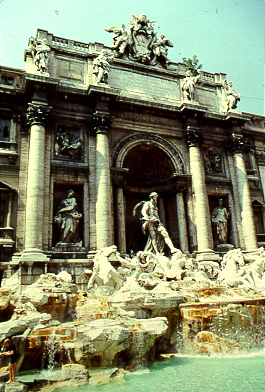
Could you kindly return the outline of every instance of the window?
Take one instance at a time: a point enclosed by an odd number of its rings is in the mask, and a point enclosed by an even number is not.
[[[14,82],[14,78],[13,77],[5,76],[1,75],[1,84],[11,86],[13,86]]]
[[[0,119],[0,141],[9,141],[10,135],[10,121],[8,120]]]

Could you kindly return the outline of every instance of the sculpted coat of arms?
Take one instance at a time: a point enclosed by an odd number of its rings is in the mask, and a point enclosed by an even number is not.
[[[149,20],[143,12],[138,18],[132,14],[132,20],[127,23],[130,25],[128,32],[123,22],[119,29],[114,25],[108,28],[105,28],[105,31],[115,34],[112,38],[112,48],[115,52],[116,57],[126,57],[131,60],[145,64],[149,64],[153,65],[160,64],[166,69],[171,61],[167,58],[168,47],[173,47],[173,44],[169,40],[165,38],[165,34],[163,34],[159,37],[157,37],[157,33],[154,29],[155,20]]]

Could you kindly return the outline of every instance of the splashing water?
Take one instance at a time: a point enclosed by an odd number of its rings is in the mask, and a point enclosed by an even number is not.
[[[142,364],[143,358],[145,351],[144,334],[143,332],[138,330],[139,331],[133,331],[132,338],[133,346],[135,351],[135,355],[134,359],[137,366],[138,364],[138,366]]]
[[[62,344],[61,338],[52,331],[52,332],[48,338],[45,343],[45,347],[43,355],[43,368],[46,362],[48,364],[47,366],[49,371],[53,371],[56,365],[58,365],[58,364],[55,359],[56,355],[61,353],[61,342]]]

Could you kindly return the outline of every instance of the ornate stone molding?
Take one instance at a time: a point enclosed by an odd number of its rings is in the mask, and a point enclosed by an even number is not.
[[[96,113],[89,119],[88,120],[88,129],[93,132],[97,134],[100,133],[104,133],[104,134],[108,133],[110,126],[114,119],[114,116],[112,116],[100,113]]]
[[[202,144],[203,140],[203,135],[202,131],[198,128],[199,129],[192,128],[194,129],[189,129],[189,126],[185,135],[186,142],[189,147],[198,146],[199,146]]]
[[[225,141],[224,144],[225,149],[230,153],[233,153],[246,151],[250,151],[252,147],[247,138],[246,138],[241,135],[233,133],[228,140]]]
[[[46,124],[51,112],[51,107],[47,105],[39,105],[31,103],[30,103],[28,107],[26,116],[27,124],[28,125],[30,126],[38,124],[40,125],[44,125]]]

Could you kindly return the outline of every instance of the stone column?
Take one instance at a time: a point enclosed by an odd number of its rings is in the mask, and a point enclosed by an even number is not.
[[[182,252],[188,252],[189,250],[188,244],[187,225],[186,226],[185,208],[183,194],[183,192],[178,192],[176,196],[177,211],[178,221],[179,236],[180,244],[180,248]]]
[[[205,180],[204,167],[201,156],[200,145],[202,141],[202,134],[196,124],[196,122],[192,120],[188,122],[187,128],[186,139],[189,149],[190,171],[192,178],[192,186],[194,194],[195,204],[194,208],[195,214],[195,223],[196,227],[198,248],[197,259],[202,260],[208,259],[213,260],[217,258],[212,250],[213,246],[213,242],[209,206]]]
[[[247,251],[257,248],[257,239],[255,231],[254,218],[251,202],[250,192],[249,187],[243,154],[242,152],[245,147],[246,141],[241,135],[233,133],[230,138],[228,147],[233,156],[236,178],[237,193],[238,193],[241,210],[242,227],[245,246]]]
[[[28,105],[27,116],[28,125],[30,125],[30,144],[28,166],[27,194],[26,205],[25,239],[25,247],[22,256],[23,261],[28,259],[35,261],[46,261],[47,257],[43,254],[42,249],[43,217],[44,191],[44,164],[45,142],[45,123],[51,108],[44,104],[33,103]]]
[[[108,132],[112,119],[106,112],[97,111],[91,120],[91,127],[96,133],[96,211],[96,226],[97,250],[112,245],[112,241],[111,214],[111,193],[110,170],[110,162],[109,147]]]
[[[237,239],[235,239],[235,246],[240,246],[243,250],[245,247],[243,231],[241,217],[241,211],[240,202],[237,184],[236,176],[236,172],[234,163],[234,159],[232,154],[228,154],[228,162],[230,174],[231,179],[233,188],[233,200],[231,204],[232,210],[231,208],[232,229],[234,233],[234,238],[238,237],[239,243],[238,245],[237,243]]]
[[[125,214],[124,195],[123,188],[122,186],[118,186],[116,190],[116,207],[117,215],[118,235],[118,250],[121,252],[126,252],[126,233]]]

